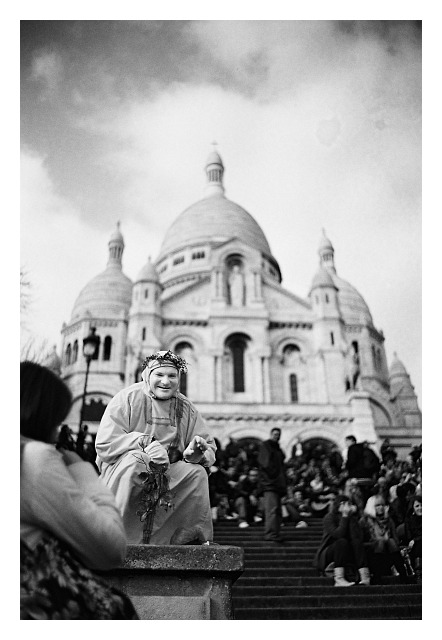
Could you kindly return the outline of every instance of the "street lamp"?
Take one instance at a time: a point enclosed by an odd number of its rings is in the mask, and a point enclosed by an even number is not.
[[[79,426],[79,433],[82,425],[85,402],[90,363],[98,348],[100,343],[100,337],[95,334],[96,330],[96,327],[91,327],[90,330],[89,335],[83,339],[83,354],[86,360],[86,369],[85,380],[80,413]]]

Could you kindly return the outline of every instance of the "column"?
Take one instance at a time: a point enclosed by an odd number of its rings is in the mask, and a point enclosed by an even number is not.
[[[262,371],[263,393],[263,399],[264,403],[269,404],[271,400],[270,399],[270,388],[269,365],[269,357],[261,357],[262,367]]]

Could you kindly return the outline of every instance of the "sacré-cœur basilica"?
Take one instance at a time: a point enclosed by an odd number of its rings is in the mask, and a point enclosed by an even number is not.
[[[369,309],[360,293],[337,273],[333,245],[323,232],[319,245],[319,263],[306,300],[283,287],[279,265],[258,222],[239,205],[226,198],[223,183],[224,166],[219,154],[212,150],[206,164],[207,183],[204,197],[179,215],[167,232],[156,260],[144,265],[133,282],[123,272],[124,238],[118,226],[109,239],[107,268],[88,282],[75,301],[70,320],[62,326],[62,361],[53,353],[47,364],[58,369],[73,393],[74,404],[66,422],[77,432],[87,363],[82,354],[83,340],[94,326],[100,339],[99,352],[91,362],[83,420],[94,433],[105,407],[118,390],[139,380],[140,364],[146,354],[166,348],[182,355],[188,363],[188,374],[181,380],[181,389],[198,407],[214,436],[225,446],[229,439],[266,440],[273,425],[282,427],[281,445],[288,457],[295,442],[314,439],[326,446],[334,443],[343,449],[345,436],[351,434],[378,447],[386,436],[404,457],[412,445],[420,443],[422,419],[414,389],[404,365],[396,356],[388,366],[383,333],[376,328]]]

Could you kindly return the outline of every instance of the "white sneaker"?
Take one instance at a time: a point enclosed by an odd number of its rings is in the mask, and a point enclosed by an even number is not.
[[[238,527],[242,529],[244,528],[248,528],[250,525],[246,522],[244,521],[239,523]]]
[[[263,518],[259,516],[255,515],[254,518],[254,522],[257,523],[262,522]]]
[[[300,521],[296,524],[295,528],[303,528],[308,527],[307,523],[304,521]]]

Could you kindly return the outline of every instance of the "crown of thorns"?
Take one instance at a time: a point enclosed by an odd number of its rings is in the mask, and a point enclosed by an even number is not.
[[[158,352],[150,355],[145,358],[141,366],[143,371],[148,366],[150,362],[154,361],[158,361],[159,363],[167,365],[169,363],[175,367],[181,372],[186,373],[187,371],[187,364],[185,360],[179,356],[169,350],[165,352]]]

